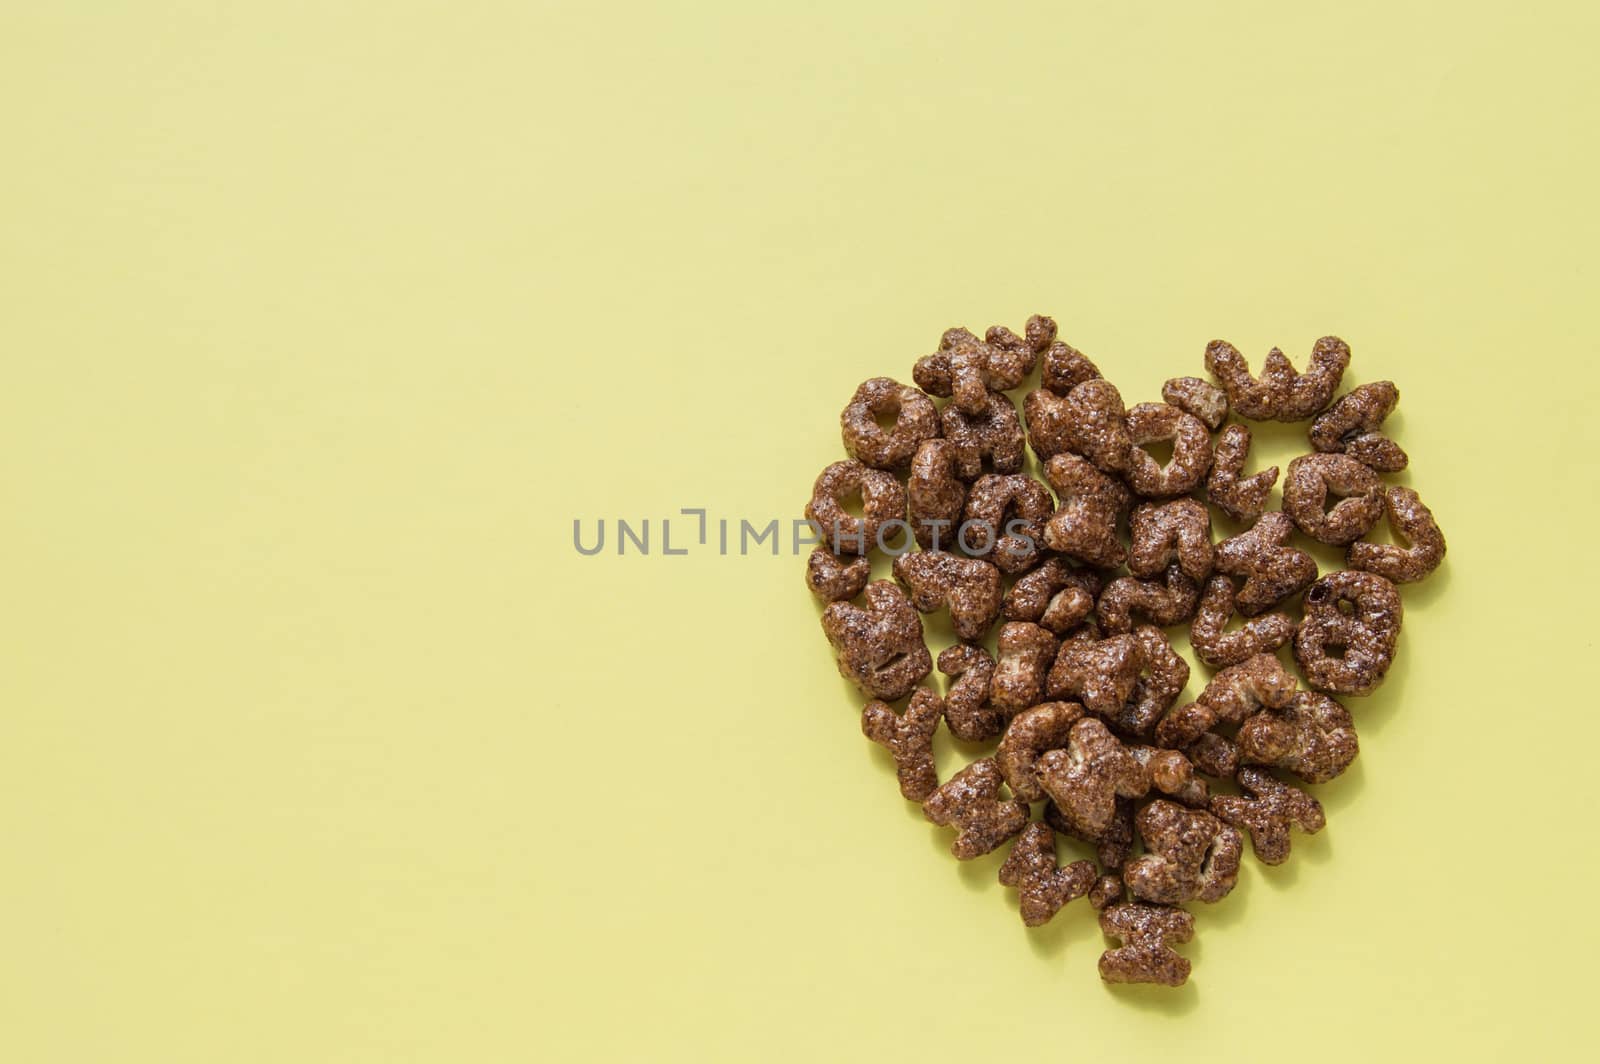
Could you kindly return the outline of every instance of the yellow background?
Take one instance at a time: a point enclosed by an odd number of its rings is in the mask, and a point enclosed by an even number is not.
[[[1574,1058],[1593,1050],[1595,649],[1589,615],[1595,494],[1596,14],[1585,3],[1064,4],[10,3],[0,18],[0,503],[0,1060],[55,1062],[690,1060],[1162,1058]],[[835,673],[795,556],[578,557],[571,520],[660,518],[697,505],[734,520],[797,516],[816,471],[839,454],[836,414],[861,378],[908,372],[949,324],[1020,323],[1043,310],[1137,402],[1225,336],[1256,360],[1275,343],[1299,361],[1325,332],[1352,342],[1352,382],[1392,377],[1405,395],[1394,425],[1452,548],[1445,571],[1409,590],[1401,659],[1381,694],[1353,702],[1362,760],[1323,793],[1331,823],[1276,871],[1250,861],[1234,895],[1198,913],[1189,987],[1106,989],[1094,972],[1103,941],[1081,901],[1045,930],[1026,931],[991,859],[958,866],[857,729],[859,700]],[[1263,458],[1291,457],[1300,437],[1269,431]]]

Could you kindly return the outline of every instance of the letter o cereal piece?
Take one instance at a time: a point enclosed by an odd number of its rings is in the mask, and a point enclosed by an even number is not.
[[[805,508],[805,516],[817,526],[830,549],[839,554],[867,554],[876,546],[879,535],[890,521],[904,521],[906,510],[906,491],[892,473],[871,469],[856,460],[834,462],[824,469],[815,482],[811,499]],[[863,516],[858,518],[848,512],[842,502],[857,495],[862,499]]]
[[[940,422],[938,411],[932,400],[918,389],[905,386],[889,377],[877,377],[863,382],[841,414],[841,427],[844,446],[850,455],[870,467],[887,470],[904,469],[922,441],[939,436]],[[885,431],[877,422],[880,417],[896,419],[893,428]]]
[[[1166,497],[1186,494],[1200,485],[1211,467],[1212,457],[1209,431],[1200,419],[1166,403],[1141,403],[1127,412],[1126,425],[1132,447],[1130,453],[1129,484],[1138,495],[1149,497]],[[1142,446],[1155,442],[1171,442],[1173,449],[1171,460],[1163,467]]]

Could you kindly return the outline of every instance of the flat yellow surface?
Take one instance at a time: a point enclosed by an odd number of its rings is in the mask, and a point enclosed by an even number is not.
[[[1594,582],[1598,121],[1593,4],[1031,4],[19,3],[0,14],[0,588],[0,1059],[17,1064],[637,1060],[1116,1060],[1589,1059],[1595,1041]],[[1351,701],[1363,742],[1358,766],[1322,791],[1331,823],[1275,871],[1248,861],[1237,892],[1199,917],[1186,989],[1105,988],[1094,970],[1103,941],[1082,901],[1044,930],[1025,930],[992,858],[958,866],[857,729],[860,700],[837,676],[790,546],[737,555],[739,520],[789,522],[839,447],[836,414],[861,378],[908,373],[948,325],[1018,324],[1043,310],[1137,402],[1225,336],[1256,360],[1276,343],[1298,360],[1327,332],[1353,344],[1352,382],[1392,377],[1405,395],[1393,427],[1451,544],[1445,571],[1409,590],[1401,659],[1378,696]],[[579,556],[571,523],[651,521],[651,554]],[[1303,444],[1290,429],[1268,433],[1263,458],[1290,458]],[[709,545],[681,508],[709,510]],[[721,518],[732,522],[733,555],[715,550]]]

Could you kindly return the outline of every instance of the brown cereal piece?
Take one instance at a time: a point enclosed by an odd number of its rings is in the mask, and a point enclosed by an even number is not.
[[[1052,698],[1070,698],[1081,702],[1087,710],[1100,716],[1110,716],[1120,711],[1133,694],[1144,659],[1143,650],[1138,640],[1130,633],[1102,639],[1073,639],[1062,642],[1048,673],[1045,689]]]
[[[1320,802],[1302,790],[1281,782],[1262,769],[1244,768],[1238,774],[1239,786],[1250,796],[1215,796],[1210,801],[1210,812],[1224,823],[1250,832],[1253,851],[1259,861],[1269,865],[1281,865],[1290,854],[1290,827],[1294,826],[1309,834],[1315,834],[1325,826],[1325,814]]]
[[[1397,472],[1407,467],[1408,457],[1398,444],[1377,430],[1399,401],[1399,390],[1392,381],[1378,381],[1357,387],[1341,398],[1312,422],[1308,438],[1317,452],[1344,453],[1379,472]]]
[[[1182,749],[1199,772],[1221,779],[1231,777],[1239,766],[1239,754],[1237,746],[1230,740],[1213,732],[1206,732]]]
[[[1139,798],[1147,793],[1149,784],[1144,769],[1125,746],[1096,718],[1084,718],[1071,726],[1067,747],[1044,751],[1036,760],[1035,769],[1038,783],[1051,800],[1070,834],[1092,840],[1105,838],[1114,825],[1117,798]]]
[[[1122,879],[1116,874],[1102,874],[1090,889],[1088,896],[1091,906],[1098,912],[1125,900],[1125,893]]]
[[[1186,685],[1190,674],[1189,665],[1173,648],[1159,628],[1142,626],[1135,629],[1132,634],[1139,646],[1140,674],[1128,699],[1120,710],[1107,718],[1108,723],[1121,734],[1141,738],[1149,736],[1161,718],[1176,701]]]
[[[1068,747],[1072,727],[1085,716],[1083,707],[1074,702],[1046,702],[1032,707],[1015,716],[1006,728],[996,754],[996,760],[1011,791],[1019,799],[1030,802],[1041,801],[1045,796],[1036,774],[1037,761],[1044,751]]]
[[[1297,681],[1274,655],[1263,653],[1221,670],[1215,674],[1196,701],[1168,713],[1158,724],[1155,731],[1156,741],[1165,747],[1183,748],[1195,743],[1203,733],[1211,731],[1220,723],[1237,725],[1262,707],[1277,709],[1288,705],[1297,688]]]
[[[1119,392],[1109,381],[1097,378],[1078,384],[1063,398],[1046,389],[1033,390],[1024,399],[1024,413],[1030,444],[1042,462],[1059,454],[1076,453],[1105,473],[1118,474],[1127,470],[1132,456],[1132,442],[1126,421],[1127,411]]]
[[[999,768],[991,757],[970,764],[938,789],[922,805],[925,817],[935,825],[957,827],[958,835],[951,845],[951,851],[959,860],[969,860],[991,852],[1023,830],[1029,821],[1030,811],[1027,803],[999,797],[1003,781]]]
[[[951,405],[969,414],[979,414],[985,409],[987,393],[1017,388],[1036,366],[1039,354],[1055,339],[1056,326],[1053,320],[1036,314],[1027,323],[1022,337],[1001,326],[991,327],[983,340],[964,328],[952,328],[943,333],[938,351],[919,360],[914,366],[913,377],[917,384],[931,395],[953,398]]]
[[[1155,733],[1155,740],[1164,746],[1181,749],[1193,743],[1210,730],[1217,722],[1216,713],[1197,701],[1172,710],[1159,721]]]
[[[1005,730],[1008,714],[992,705],[990,695],[995,666],[994,660],[983,647],[962,643],[949,646],[938,655],[937,664],[939,671],[953,679],[945,699],[945,720],[950,731],[956,738],[969,742],[987,741]]]
[[[1167,795],[1187,806],[1202,807],[1206,805],[1210,790],[1205,781],[1196,777],[1194,764],[1180,751],[1141,745],[1129,746],[1130,752],[1146,773],[1150,790]]]
[[[1324,577],[1309,588],[1304,597],[1304,616],[1294,641],[1294,657],[1311,686],[1336,694],[1367,695],[1381,683],[1393,661],[1403,616],[1402,600],[1395,586],[1383,577],[1367,572],[1343,570]]]
[[[1422,580],[1439,566],[1446,553],[1446,541],[1431,512],[1412,488],[1391,485],[1385,493],[1385,511],[1388,524],[1401,545],[1383,544],[1361,541],[1351,543],[1346,556],[1348,568],[1375,573],[1397,584]]]
[[[1018,578],[1007,592],[1002,605],[1002,615],[1008,620],[1034,622],[1058,635],[1063,635],[1077,627],[1094,612],[1097,597],[1102,589],[1102,580],[1092,570],[1076,567],[1065,559],[1052,557]]]
[[[1247,477],[1242,477],[1242,471],[1247,460],[1252,440],[1250,430],[1242,425],[1231,425],[1224,430],[1215,445],[1213,465],[1206,484],[1208,499],[1232,519],[1250,522],[1262,514],[1279,474],[1278,466],[1273,466]]]
[[[1227,627],[1235,612],[1235,594],[1231,578],[1218,574],[1208,582],[1190,629],[1190,642],[1197,656],[1208,665],[1219,668],[1237,664],[1254,655],[1274,650],[1292,639],[1298,625],[1284,612],[1271,612],[1252,619],[1236,630],[1228,632]]]
[[[1029,824],[1015,843],[999,871],[999,883],[1018,888],[1021,914],[1025,926],[1033,927],[1045,924],[1067,903],[1088,893],[1096,882],[1096,868],[1093,862],[1079,859],[1064,867],[1059,866],[1053,832],[1045,823],[1035,822]]]
[[[957,474],[955,446],[949,439],[937,438],[923,441],[912,459],[907,487],[910,520],[916,541],[925,550],[949,549],[955,542],[968,488]]]
[[[1218,544],[1215,550],[1215,567],[1218,572],[1243,579],[1244,583],[1235,596],[1235,606],[1244,617],[1256,616],[1309,585],[1317,576],[1316,562],[1308,553],[1286,545],[1293,529],[1291,517],[1279,511],[1271,511],[1263,514],[1251,528]]]
[[[1102,954],[1098,965],[1101,978],[1108,983],[1150,983],[1173,987],[1184,985],[1191,972],[1191,962],[1171,948],[1172,943],[1187,943],[1193,937],[1194,923],[1192,915],[1180,908],[1129,902],[1111,904],[1101,912],[1099,922],[1103,934],[1124,944]]]
[[[1136,612],[1153,624],[1163,627],[1186,623],[1195,615],[1199,600],[1199,586],[1177,566],[1168,567],[1164,581],[1142,580],[1132,576],[1118,577],[1107,586],[1098,601],[1098,615],[1102,631],[1112,635],[1128,632],[1133,628],[1132,615]]]
[[[888,522],[903,522],[906,510],[906,490],[892,473],[871,469],[854,459],[834,463],[825,468],[815,481],[812,496],[805,509],[805,517],[814,523],[825,542],[835,553],[864,555],[878,545],[878,539]],[[859,518],[848,513],[842,502],[854,496],[862,499],[863,516]]]
[[[863,733],[869,740],[886,748],[894,759],[901,793],[906,799],[920,803],[933,794],[938,784],[931,741],[945,707],[942,700],[927,687],[918,687],[905,713],[897,714],[886,702],[874,700],[863,709],[861,724]]]
[[[1000,572],[995,566],[981,559],[966,558],[944,551],[918,551],[899,555],[892,564],[893,575],[910,589],[912,603],[920,613],[930,613],[948,606],[955,635],[965,641],[975,641],[983,639],[998,616],[1003,596]]]
[[[1103,868],[1119,872],[1131,854],[1134,841],[1134,829],[1135,799],[1117,797],[1111,819],[1104,829],[1091,836],[1072,824],[1052,800],[1045,805],[1044,821],[1058,833],[1094,845],[1097,859]]]
[[[1084,458],[1070,453],[1049,458],[1044,471],[1046,479],[1059,497],[1060,506],[1045,525],[1044,540],[1049,548],[1100,568],[1115,568],[1127,558],[1127,551],[1117,537],[1117,525],[1131,504],[1131,494],[1122,482],[1098,471]]]
[[[1247,764],[1264,765],[1285,769],[1307,783],[1323,783],[1339,776],[1359,755],[1359,743],[1351,715],[1346,708],[1329,696],[1313,692],[1297,692],[1287,705],[1277,710],[1262,709],[1245,720],[1237,734],[1240,761]]]
[[[1166,497],[1186,494],[1200,485],[1211,467],[1212,455],[1209,431],[1200,419],[1166,403],[1140,403],[1127,412],[1125,423],[1132,447],[1129,460],[1128,481],[1135,493],[1148,497]],[[1164,467],[1143,446],[1157,442],[1172,442],[1172,457]]]
[[[907,695],[932,670],[932,659],[926,647],[919,615],[901,589],[893,581],[881,580],[868,584],[864,592],[866,607],[860,607],[850,602],[834,602],[825,608],[821,617],[822,628],[834,649],[840,674],[877,699],[891,701]]]
[[[1229,894],[1236,882],[1242,854],[1242,838],[1237,830],[1206,811],[1190,809],[1162,798],[1149,802],[1136,817],[1136,827],[1147,853],[1128,862],[1122,875],[1132,896],[1143,901],[1175,905],[1195,899],[1212,904]]]
[[[869,559],[859,555],[842,557],[829,551],[826,546],[817,546],[808,559],[806,578],[807,586],[816,597],[825,603],[850,599],[860,594],[870,579],[871,564]]]
[[[1004,474],[1019,473],[1023,467],[1025,442],[1022,425],[1013,402],[1000,391],[989,392],[987,402],[978,412],[970,412],[953,404],[946,406],[940,414],[944,436],[951,442],[958,477],[970,482],[983,473],[986,459],[994,472]]]
[[[903,385],[889,377],[878,377],[862,382],[840,416],[843,441],[846,450],[852,457],[873,468],[887,470],[904,469],[922,441],[939,436],[940,430],[939,413],[933,401],[920,390]],[[893,428],[885,431],[878,423],[879,417],[896,419]]]
[[[1041,384],[1052,393],[1064,397],[1080,384],[1102,376],[1094,362],[1081,352],[1057,339],[1042,356]]]
[[[1127,565],[1134,576],[1142,578],[1156,577],[1175,561],[1193,581],[1204,581],[1212,570],[1214,557],[1210,516],[1205,506],[1190,497],[1163,502],[1143,502],[1133,509],[1130,518],[1131,546]]]
[[[1297,680],[1273,654],[1263,653],[1254,656],[1242,663],[1221,670],[1212,677],[1197,701],[1212,712],[1218,720],[1233,724],[1241,723],[1247,716],[1263,707],[1278,709],[1287,706],[1298,688]]]
[[[1045,691],[1046,679],[1060,644],[1053,634],[1040,626],[1026,622],[1009,622],[1001,626],[997,640],[998,658],[994,677],[991,684],[991,698],[996,708],[1013,715],[1039,703]]]
[[[958,531],[958,543],[967,554],[988,559],[1009,575],[1024,572],[1036,564],[1043,551],[1043,525],[1054,511],[1054,501],[1046,487],[1033,477],[1022,474],[1003,475],[991,474],[980,477],[972,486],[968,494],[961,527]]]
[[[1171,378],[1163,385],[1161,393],[1165,402],[1199,419],[1212,431],[1218,429],[1227,416],[1229,407],[1226,392],[1208,381],[1194,377]]]
[[[1284,486],[1283,510],[1306,535],[1320,542],[1337,546],[1347,545],[1365,535],[1382,515],[1384,505],[1383,486],[1376,473],[1353,458],[1340,454],[1314,454],[1298,457],[1290,462]],[[1330,492],[1341,500],[1330,509],[1325,506]]]
[[[1090,712],[1102,717],[1123,735],[1145,736],[1181,693],[1189,675],[1189,667],[1156,627],[1142,626],[1130,633],[1101,639],[1075,639],[1064,642],[1048,675],[1046,689],[1053,698],[1077,698]]]
[[[1074,441],[1074,411],[1064,394],[1058,395],[1046,388],[1031,390],[1023,397],[1022,412],[1028,444],[1042,463],[1057,454],[1071,453]]]
[[[1066,397],[1070,436],[1072,440],[1071,451],[1086,458],[1101,471],[1114,474],[1128,470],[1132,455],[1133,444],[1127,419],[1127,411],[1120,394],[1113,384],[1103,379],[1093,379],[1077,385]]]
[[[1253,377],[1243,355],[1229,343],[1218,339],[1206,347],[1205,362],[1208,372],[1220,381],[1227,394],[1232,410],[1239,416],[1255,420],[1300,421],[1311,417],[1327,406],[1350,362],[1350,349],[1341,339],[1329,336],[1316,340],[1307,371],[1299,374],[1279,348],[1273,348],[1266,357],[1260,378]]]

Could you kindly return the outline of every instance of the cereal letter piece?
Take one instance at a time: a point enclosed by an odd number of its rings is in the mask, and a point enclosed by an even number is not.
[[[1247,764],[1267,765],[1285,769],[1307,783],[1323,783],[1337,777],[1353,763],[1359,752],[1358,738],[1349,711],[1330,696],[1314,692],[1297,692],[1286,707],[1276,710],[1263,709],[1245,720],[1237,735],[1240,760]]]
[[[1045,689],[1052,698],[1063,698],[1079,701],[1091,712],[1101,716],[1110,716],[1119,712],[1131,697],[1144,663],[1143,651],[1138,640],[1130,633],[1097,640],[1068,640],[1062,643],[1048,674]]]
[[[1217,430],[1228,415],[1228,401],[1225,391],[1212,383],[1196,377],[1171,378],[1164,384],[1161,393],[1165,402],[1199,419],[1212,431]]]
[[[1242,852],[1242,840],[1238,831],[1205,811],[1193,810],[1162,798],[1145,805],[1136,818],[1136,828],[1148,852],[1128,862],[1122,875],[1132,896],[1144,901],[1173,905],[1195,900],[1212,903],[1227,895],[1236,883]]]
[[[805,509],[805,516],[817,526],[830,549],[836,553],[865,555],[877,545],[877,538],[887,522],[894,520],[903,521],[906,510],[906,490],[892,473],[871,469],[854,459],[834,463],[825,468],[815,482],[812,496]],[[848,512],[843,503],[852,496],[862,499],[863,516],[858,518]]]
[[[825,603],[851,599],[860,594],[870,580],[871,564],[868,558],[858,555],[846,557],[834,554],[824,546],[817,546],[808,559],[806,578],[807,586],[818,599]]]
[[[1299,374],[1281,350],[1273,348],[1266,357],[1259,380],[1253,376],[1243,355],[1229,343],[1219,340],[1211,342],[1205,352],[1205,368],[1222,384],[1234,412],[1245,419],[1293,422],[1310,418],[1327,406],[1350,362],[1350,349],[1341,339],[1329,336],[1315,342],[1307,372]]]
[[[913,533],[919,545],[926,550],[950,549],[955,542],[966,497],[966,485],[957,474],[955,445],[951,441],[942,438],[926,440],[920,445],[912,461],[907,489]]]
[[[1415,491],[1408,487],[1392,486],[1385,492],[1385,508],[1388,524],[1401,545],[1382,544],[1360,541],[1351,544],[1347,552],[1348,568],[1372,572],[1397,584],[1421,580],[1435,570],[1446,554],[1445,540],[1431,512]]]
[[[1298,626],[1287,614],[1280,612],[1268,613],[1250,620],[1240,629],[1228,632],[1227,627],[1235,612],[1235,594],[1231,578],[1218,574],[1207,585],[1190,630],[1190,642],[1197,656],[1208,665],[1218,668],[1237,664],[1254,655],[1274,650],[1291,640]]]
[[[1132,545],[1127,564],[1134,577],[1155,578],[1175,562],[1188,577],[1195,581],[1203,581],[1210,575],[1214,560],[1210,516],[1205,506],[1190,497],[1162,503],[1143,502],[1132,510],[1130,521]]]
[[[1252,521],[1263,513],[1271,491],[1278,478],[1278,466],[1272,466],[1246,478],[1241,475],[1250,450],[1252,438],[1249,428],[1239,425],[1231,425],[1223,431],[1215,446],[1213,466],[1207,481],[1207,497],[1231,518],[1241,521]]]
[[[1251,528],[1218,544],[1215,553],[1215,567],[1219,573],[1244,579],[1244,584],[1235,597],[1235,606],[1244,617],[1252,617],[1264,612],[1284,599],[1306,587],[1317,577],[1316,561],[1306,552],[1285,545],[1292,533],[1293,523],[1289,516],[1279,511],[1272,511],[1262,515]]]
[[[1002,616],[1007,620],[1037,623],[1060,637],[1081,625],[1095,610],[1097,597],[1102,589],[1102,579],[1093,570],[1073,566],[1067,559],[1051,557],[1018,578],[1003,599]]]
[[[847,602],[833,602],[823,611],[821,622],[826,636],[836,652],[839,672],[873,697],[890,702],[908,694],[932,669],[932,659],[926,647],[918,613],[898,586],[889,580],[871,582],[865,590],[866,608]]]
[[[1104,829],[1090,835],[1068,820],[1053,800],[1045,806],[1044,821],[1057,833],[1094,845],[1097,859],[1102,867],[1113,872],[1119,872],[1131,854],[1134,840],[1134,827],[1135,799],[1117,797],[1115,801],[1114,810],[1110,821]],[[1118,901],[1121,895],[1121,881],[1119,877],[1117,883]]]
[[[1199,603],[1199,586],[1178,567],[1174,565],[1167,569],[1164,581],[1142,580],[1132,576],[1119,577],[1106,587],[1098,602],[1098,616],[1101,629],[1110,636],[1132,631],[1135,611],[1152,624],[1163,627],[1187,623],[1194,617]]]
[[[1148,780],[1143,768],[1124,745],[1097,719],[1085,718],[1072,725],[1067,748],[1045,751],[1036,761],[1037,779],[1073,835],[1093,840],[1103,838],[1111,827],[1117,811],[1116,798],[1141,798],[1148,790]]]
[[[1173,987],[1184,985],[1191,971],[1191,962],[1171,948],[1172,943],[1186,943],[1193,938],[1194,922],[1192,915],[1180,908],[1125,902],[1110,905],[1101,912],[1099,921],[1102,933],[1123,943],[1120,947],[1105,951],[1099,961],[1100,976],[1107,983],[1151,983]]]
[[[927,687],[919,687],[904,714],[897,714],[883,701],[873,701],[864,708],[861,723],[863,734],[871,741],[887,748],[895,762],[900,791],[906,799],[920,803],[932,795],[938,786],[932,747],[932,739],[943,711],[943,701]]]
[[[1000,571],[993,565],[980,559],[966,558],[944,551],[918,551],[900,555],[892,564],[893,575],[910,589],[912,603],[920,613],[930,613],[948,606],[954,632],[963,641],[982,640],[998,616],[1003,596]]]
[[[1384,506],[1383,486],[1376,473],[1353,458],[1340,454],[1315,454],[1298,457],[1290,462],[1284,488],[1283,510],[1306,535],[1325,544],[1345,546],[1364,536],[1382,515]],[[1326,504],[1329,493],[1339,498],[1338,503],[1329,509]]]
[[[940,434],[939,412],[932,400],[918,389],[905,386],[887,377],[878,377],[863,382],[841,414],[841,430],[845,449],[852,457],[873,468],[884,470],[904,470],[920,444]],[[879,426],[878,417],[895,419],[893,428],[887,431]]]
[[[1320,802],[1302,790],[1280,782],[1263,769],[1244,768],[1239,771],[1238,783],[1249,797],[1219,796],[1211,798],[1210,811],[1224,823],[1250,832],[1253,851],[1262,863],[1272,865],[1282,864],[1291,853],[1290,828],[1294,826],[1311,835],[1325,827],[1325,815]]]
[[[1212,464],[1212,454],[1209,431],[1201,420],[1167,403],[1141,403],[1127,413],[1125,424],[1133,447],[1130,453],[1128,480],[1135,493],[1142,496],[1159,498],[1186,494],[1202,484]],[[1163,467],[1143,446],[1155,442],[1171,442],[1173,456]]]
[[[1379,472],[1397,472],[1407,467],[1408,457],[1398,444],[1377,430],[1397,405],[1399,398],[1398,388],[1390,381],[1378,381],[1357,387],[1337,401],[1313,421],[1309,433],[1310,441],[1317,452],[1346,454]]]
[[[1068,902],[1089,892],[1097,878],[1095,864],[1086,860],[1075,861],[1065,867],[1059,867],[1053,832],[1045,823],[1034,822],[1029,824],[1017,841],[999,871],[999,883],[1018,889],[1022,921],[1029,927],[1040,926],[1048,922]]]
[[[990,695],[995,668],[994,659],[982,647],[963,643],[948,647],[939,654],[936,664],[940,672],[955,679],[945,698],[945,719],[951,733],[959,739],[970,742],[982,742],[1000,734],[1005,729],[1008,714],[992,705]]]
[[[999,797],[1004,780],[993,758],[986,758],[969,764],[923,803],[924,816],[935,825],[956,827],[959,833],[950,850],[959,860],[969,860],[991,852],[1023,830],[1029,821],[1030,810],[1026,803]]]
[[[967,497],[962,524],[958,532],[958,544],[970,555],[987,559],[1008,575],[1022,573],[1036,565],[1043,552],[1043,525],[1054,511],[1054,502],[1045,486],[1032,477],[1022,474],[1003,475],[991,474],[981,477],[973,484]]]
[[[1030,802],[1041,801],[1045,796],[1036,774],[1037,760],[1045,751],[1068,747],[1072,727],[1085,716],[1083,708],[1074,702],[1047,702],[1034,706],[1017,715],[1006,728],[996,755],[996,760],[1011,791],[1019,799]]]
[[[953,398],[952,406],[968,414],[982,413],[988,392],[1016,388],[1035,367],[1039,356],[1054,340],[1056,328],[1052,319],[1036,315],[1025,325],[1025,336],[1019,337],[1008,329],[998,326],[989,329],[984,341],[960,326],[946,331],[936,352],[919,360],[912,371],[915,382],[931,395]]]
[[[1043,387],[1058,396],[1065,397],[1080,384],[1103,376],[1094,362],[1080,351],[1057,339],[1051,343],[1042,360],[1041,381]]]
[[[1304,616],[1294,641],[1294,658],[1311,687],[1338,694],[1366,695],[1380,685],[1393,661],[1403,617],[1403,608],[1399,592],[1391,582],[1373,573],[1345,570],[1324,576],[1307,590],[1303,600]],[[1349,604],[1350,612],[1344,613],[1343,604]]]
[[[977,413],[970,413],[951,403],[940,413],[944,436],[951,444],[957,475],[964,481],[974,480],[983,473],[986,459],[994,473],[1015,474],[1023,469],[1025,441],[1021,422],[1013,402],[1002,392],[989,392],[986,404]]]
[[[1117,525],[1131,505],[1131,495],[1123,482],[1098,471],[1084,458],[1069,453],[1052,457],[1046,464],[1045,477],[1060,499],[1060,506],[1045,526],[1045,542],[1048,547],[1099,568],[1115,568],[1127,558],[1126,550],[1117,537]]]
[[[1047,676],[1056,657],[1059,641],[1047,630],[1037,625],[1025,622],[1010,622],[1001,626],[997,641],[998,660],[991,688],[991,699],[996,707],[1009,714],[1014,714],[1039,703],[1044,697]]]
[[[1195,775],[1195,767],[1185,755],[1175,750],[1138,745],[1128,748],[1146,773],[1150,789],[1169,796],[1190,807],[1205,807],[1210,792],[1207,783]]]

